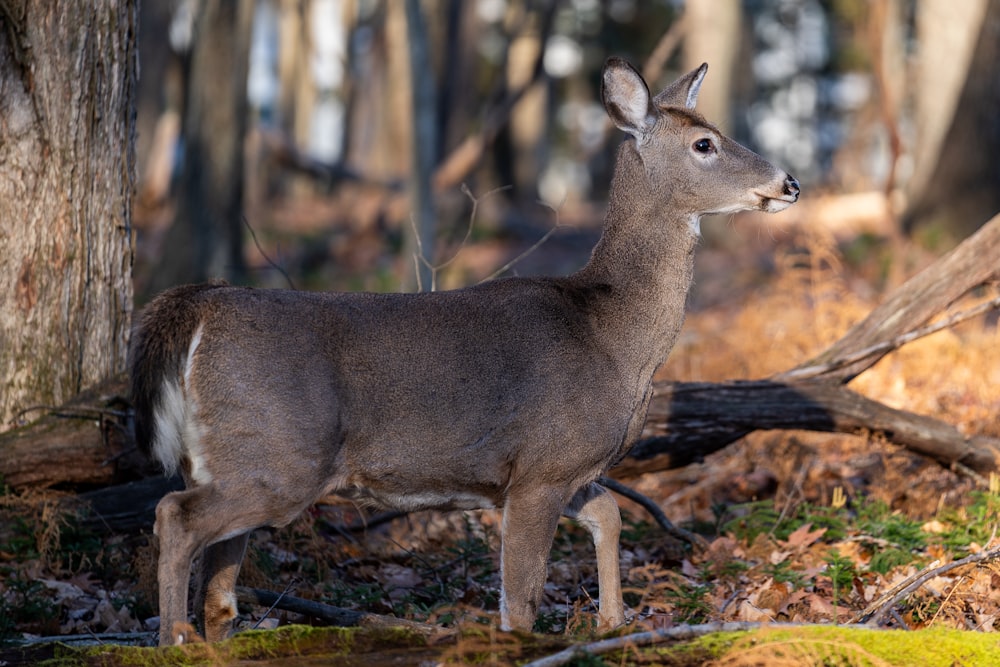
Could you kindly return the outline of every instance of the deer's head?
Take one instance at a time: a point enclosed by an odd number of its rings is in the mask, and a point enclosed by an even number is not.
[[[644,166],[649,189],[677,214],[696,217],[703,214],[735,212],[742,210],[760,210],[772,213],[785,209],[797,200],[799,193],[797,180],[752,151],[727,137],[694,110],[700,87],[708,68],[705,64],[683,76],[654,97],[640,74],[621,58],[609,58],[603,72],[602,98],[609,116],[617,127],[634,137],[636,150]]]

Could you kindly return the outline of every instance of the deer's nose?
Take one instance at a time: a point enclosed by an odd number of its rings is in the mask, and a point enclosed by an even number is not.
[[[798,180],[790,175],[786,175],[784,186],[784,194],[797,200],[800,192],[800,186]]]

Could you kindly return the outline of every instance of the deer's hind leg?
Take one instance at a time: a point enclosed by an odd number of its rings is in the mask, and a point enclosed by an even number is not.
[[[160,551],[158,570],[161,622],[160,645],[180,644],[189,640],[183,626],[187,621],[188,586],[191,578],[191,566],[194,555],[204,548],[205,554],[201,588],[204,592],[206,633],[211,641],[224,638],[235,613],[233,589],[249,531],[260,526],[274,524],[278,518],[294,517],[305,505],[292,498],[281,498],[265,493],[259,500],[244,492],[223,493],[216,484],[211,483],[168,494],[158,503],[155,531],[159,539]]]
[[[207,546],[203,552],[198,589],[194,607],[203,614],[205,639],[210,642],[220,641],[227,638],[232,628],[232,622],[238,613],[235,592],[236,582],[245,553],[249,537],[249,532]]]
[[[154,532],[158,538],[159,552],[157,573],[159,593],[160,629],[160,646],[185,643],[189,640],[187,626],[188,617],[187,608],[192,560],[204,543],[196,533],[188,529],[191,513],[211,495],[211,489],[207,487],[198,487],[167,494],[157,505]]]
[[[615,500],[605,488],[594,482],[579,490],[564,511],[564,515],[578,521],[591,535],[596,550],[599,592],[599,628],[608,631],[625,623],[619,562],[619,542],[621,526],[620,510]]]

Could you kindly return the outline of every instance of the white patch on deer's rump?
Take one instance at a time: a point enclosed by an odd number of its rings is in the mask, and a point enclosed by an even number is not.
[[[202,339],[203,325],[199,324],[193,335],[189,345],[188,352],[185,360],[184,371],[184,381],[185,387],[190,387],[190,380],[193,367],[194,357]]]
[[[176,472],[183,450],[182,434],[184,430],[185,415],[186,411],[183,393],[178,383],[165,378],[160,394],[160,400],[153,413],[153,427],[152,450],[153,456],[163,467],[166,475],[171,476]]]
[[[165,378],[160,393],[160,401],[154,410],[153,420],[154,424],[152,449],[154,458],[160,462],[168,476],[175,474],[181,460],[186,457],[190,464],[190,474],[192,481],[199,485],[208,483],[213,479],[206,467],[201,443],[202,429],[197,420],[197,402],[190,383],[194,362],[194,357],[202,337],[202,329],[200,325],[192,337],[183,365],[183,386],[177,379]]]

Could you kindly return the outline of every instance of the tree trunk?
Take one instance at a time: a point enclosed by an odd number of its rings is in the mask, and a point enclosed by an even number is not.
[[[132,0],[96,0],[82,3],[33,0],[0,0],[0,254],[6,268],[0,274],[0,430],[6,429],[21,410],[36,404],[59,404],[91,384],[124,369],[131,309],[131,210],[134,174],[137,3]]]
[[[198,4],[188,70],[182,133],[184,154],[179,184],[177,217],[166,238],[163,255],[149,286],[153,293],[179,283],[202,281],[209,278],[224,278],[235,283],[244,282],[246,269],[243,254],[243,157],[247,120],[247,76],[249,43],[254,4],[248,0],[204,0]]]
[[[405,230],[409,254],[415,263],[416,286],[419,291],[435,291],[434,274],[432,268],[435,255],[436,227],[435,203],[431,183],[432,172],[437,162],[436,111],[434,72],[431,66],[430,47],[426,25],[419,0],[405,0],[408,48],[410,59],[410,86],[413,127],[412,133],[411,216],[413,229]]]
[[[943,231],[952,239],[961,239],[973,231],[975,223],[1000,210],[1000,172],[994,158],[1000,150],[1000,80],[995,74],[996,64],[1000,58],[1000,0],[973,0],[957,3],[946,0],[925,0],[918,4],[918,30],[921,47],[921,75],[917,83],[916,104],[918,139],[914,174],[908,187],[909,202],[903,223],[908,232],[924,226]]]

